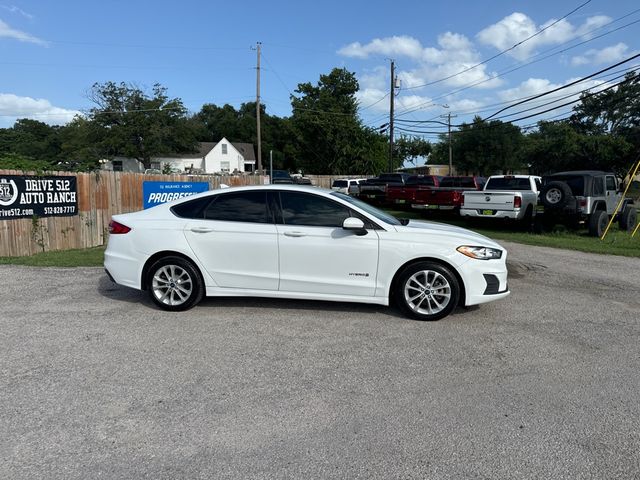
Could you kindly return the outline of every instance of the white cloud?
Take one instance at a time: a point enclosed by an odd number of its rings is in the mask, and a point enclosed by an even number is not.
[[[1,8],[15,14],[18,14],[30,20],[31,20],[35,17],[33,15],[25,11],[14,5],[0,5],[0,9]]]
[[[53,106],[47,99],[36,99],[29,97],[19,96],[12,94],[0,93],[0,123],[11,127],[17,118],[28,118],[38,120],[53,125],[65,124],[72,120],[75,115],[82,114],[78,111]]]
[[[436,47],[425,47],[417,39],[406,36],[398,36],[383,38],[377,38],[366,44],[355,42],[340,49],[338,53],[344,56],[364,59],[376,54],[398,57],[406,57],[414,63],[415,67],[397,72],[404,89],[416,89],[425,84],[449,77],[441,83],[450,87],[457,87],[474,83],[478,83],[478,88],[494,88],[502,84],[502,80],[495,78],[486,71],[486,65],[481,65],[473,68],[480,60],[480,56],[471,41],[463,35],[451,32],[447,32],[438,36]],[[378,70],[374,73],[378,78],[375,83],[377,88],[381,88],[383,80],[388,74],[388,69]],[[370,77],[368,82],[373,83]]]
[[[571,62],[572,66],[607,64],[608,63],[617,62],[633,54],[628,51],[628,46],[621,42],[620,43],[601,49],[593,49],[586,51],[583,55],[572,57]]]
[[[338,54],[349,57],[364,58],[377,54],[389,56],[407,56],[413,58],[419,58],[422,51],[422,47],[419,41],[409,36],[395,36],[382,39],[376,38],[364,46],[359,42],[352,43],[338,50]]]
[[[563,19],[551,26],[557,20],[551,19],[539,26],[529,17],[523,13],[515,12],[496,23],[484,29],[477,34],[477,39],[483,44],[492,46],[499,50],[505,50],[534,35],[537,31],[549,26],[549,28],[510,51],[507,54],[519,60],[524,60],[531,56],[539,47],[549,45],[556,45],[587,34],[592,30],[602,26],[611,21],[610,17],[600,15],[587,18],[583,25],[575,26]]]
[[[15,29],[11,27],[6,23],[0,20],[0,38],[9,38],[17,40],[23,42],[31,43],[42,46],[47,47],[49,43],[41,39],[25,32]]]

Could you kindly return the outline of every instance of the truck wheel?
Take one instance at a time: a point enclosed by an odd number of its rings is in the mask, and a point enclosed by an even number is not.
[[[609,221],[609,217],[605,210],[598,210],[590,215],[588,224],[589,234],[596,237],[601,237],[605,230]]]
[[[572,191],[567,183],[559,181],[553,181],[545,185],[544,185],[540,193],[540,199],[545,207],[553,209],[559,209],[569,205],[570,201],[573,197]]]
[[[637,212],[634,205],[627,205],[623,211],[619,218],[619,225],[620,229],[628,232],[632,232],[635,227],[637,220]]]

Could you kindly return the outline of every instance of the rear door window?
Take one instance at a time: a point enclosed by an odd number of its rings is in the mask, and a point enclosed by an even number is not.
[[[268,213],[266,191],[249,191],[245,192],[228,193],[216,195],[214,202],[207,206],[204,212],[204,218],[210,220],[237,222],[260,223],[271,223],[272,221]]]

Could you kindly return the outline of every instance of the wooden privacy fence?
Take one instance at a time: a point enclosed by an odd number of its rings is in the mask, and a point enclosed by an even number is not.
[[[63,217],[34,217],[4,220],[0,219],[0,256],[23,256],[45,251],[84,248],[102,245],[106,243],[108,232],[108,225],[112,215],[143,209],[143,181],[173,181],[208,182],[210,189],[218,189],[221,183],[231,186],[261,184],[265,178],[258,176],[209,176],[157,175],[104,171],[92,173],[50,172],[45,175],[66,176],[75,176],[77,180],[78,215]],[[13,170],[0,170],[0,175],[31,175],[26,172]]]
[[[184,182],[209,182],[209,189],[217,189],[222,184],[233,186],[263,184],[268,178],[258,176],[164,175],[152,175],[137,173],[101,171],[91,173],[55,172],[47,172],[46,176],[75,176],[77,180],[78,215],[72,216],[34,217],[0,220],[0,256],[24,256],[46,251],[94,247],[105,244],[108,236],[108,226],[112,215],[140,210],[143,208],[143,181]],[[347,176],[309,175],[313,185],[323,188],[329,188],[334,180]],[[0,170],[0,177],[4,175],[38,175],[33,173],[14,170]]]

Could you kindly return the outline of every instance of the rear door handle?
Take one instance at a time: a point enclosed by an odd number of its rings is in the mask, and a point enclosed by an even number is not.
[[[192,232],[199,233],[207,233],[212,232],[215,230],[213,228],[209,227],[193,227],[190,229]]]
[[[290,237],[302,237],[306,236],[306,233],[297,231],[288,231],[284,232],[284,235]]]

